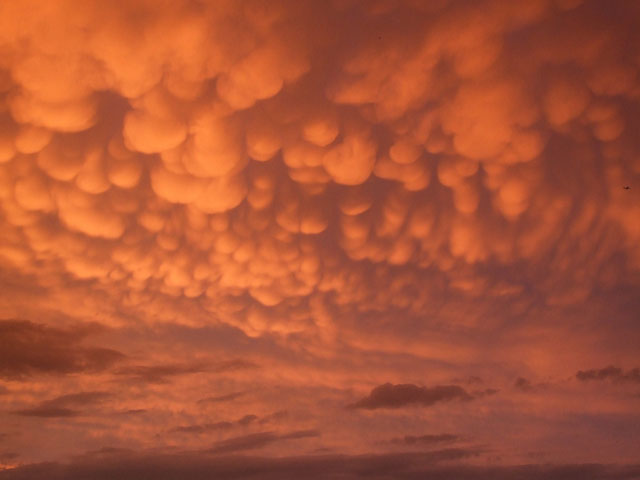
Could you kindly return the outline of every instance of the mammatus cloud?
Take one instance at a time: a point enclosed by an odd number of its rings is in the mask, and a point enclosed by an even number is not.
[[[34,407],[16,410],[10,413],[21,416],[30,417],[52,418],[57,417],[70,417],[80,415],[84,407],[91,407],[101,403],[113,396],[111,393],[95,391],[97,392],[84,392],[64,395],[45,401]]]
[[[299,443],[342,453],[353,468],[346,475],[383,475],[351,455],[390,447],[385,440],[412,432],[453,432],[467,439],[474,432],[496,451],[494,461],[521,462],[529,452],[545,450],[557,462],[635,460],[637,408],[627,391],[606,395],[580,381],[560,382],[587,365],[637,365],[640,253],[640,38],[638,1],[558,0],[329,1],[297,0],[129,0],[0,1],[0,316],[0,346],[0,377],[9,391],[0,396],[0,408],[23,461],[58,460],[108,439],[127,448],[236,448],[211,442],[229,432],[215,426],[219,419],[234,423],[246,412],[256,413],[246,428],[252,433],[276,409],[291,413],[262,436],[241,440],[286,457],[298,444],[279,437],[323,424],[322,435]],[[414,457],[375,457],[388,478],[395,468],[408,478],[427,468]],[[114,394],[108,410],[57,398],[105,389]],[[636,383],[636,372],[613,368],[582,372],[579,377]],[[210,431],[211,435],[166,434],[172,427]],[[381,385],[345,410],[353,393]],[[612,475],[612,469],[584,467],[583,475]],[[560,476],[557,469],[532,470],[520,475]],[[485,378],[483,387],[451,378]],[[464,460],[459,449],[435,457]],[[67,416],[33,429],[46,416]],[[549,389],[539,389],[535,379],[548,379]],[[416,385],[428,371],[429,387]],[[106,324],[100,333],[86,322]],[[507,468],[491,475],[517,475]],[[540,395],[522,395],[531,385]]]
[[[377,8],[364,2],[324,5],[307,2],[253,0],[241,7],[231,3],[179,1],[163,9],[143,0],[115,7],[95,0],[69,18],[69,0],[50,5],[33,0],[2,5],[2,59],[0,169],[3,238],[0,251],[8,272],[32,276],[45,293],[63,287],[70,278],[105,296],[112,310],[145,317],[149,322],[174,321],[190,324],[227,323],[252,336],[321,332],[324,339],[333,338],[337,322],[358,312],[401,310],[405,316],[429,316],[445,288],[453,304],[470,306],[462,317],[437,308],[442,321],[478,325],[485,309],[472,307],[483,297],[508,308],[528,301],[526,286],[535,284],[535,297],[552,306],[587,298],[614,278],[630,283],[640,263],[637,188],[621,188],[640,179],[634,132],[638,66],[633,47],[638,35],[629,25],[612,27],[617,18],[633,18],[638,9],[633,1],[616,2],[612,16],[602,16],[598,2],[575,4],[536,0],[521,8],[492,0],[474,3],[450,2],[427,7],[408,0]],[[617,254],[630,259],[624,268],[610,261]],[[595,240],[608,231],[617,232],[604,244]],[[547,265],[544,281],[535,266]]]
[[[583,371],[581,370],[576,373],[576,378],[581,381],[604,380],[611,380],[615,382],[623,382],[640,383],[640,368],[635,368],[630,370],[624,371],[621,368],[613,366],[609,366],[601,369],[592,369]]]
[[[461,387],[456,385],[439,385],[432,387],[422,387],[411,384],[400,384],[396,385],[387,383],[374,388],[368,396],[350,405],[349,408],[360,409],[397,408],[408,406],[431,406],[437,403],[455,400],[462,401],[469,401],[474,398]]]
[[[22,320],[0,320],[0,377],[13,379],[38,374],[66,374],[70,373],[103,371],[125,358],[123,354],[113,349],[85,346],[80,342],[95,330],[94,326],[79,326],[74,329],[64,329]]]

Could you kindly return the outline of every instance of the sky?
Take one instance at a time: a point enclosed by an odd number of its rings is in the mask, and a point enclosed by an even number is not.
[[[0,2],[0,479],[320,479],[639,479],[640,473],[640,5],[638,1],[562,0],[25,0]]]

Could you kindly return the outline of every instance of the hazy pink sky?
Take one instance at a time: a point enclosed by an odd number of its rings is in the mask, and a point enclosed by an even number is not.
[[[159,478],[301,478],[636,479],[640,471],[640,2],[585,0],[304,0],[22,0],[0,2],[0,479]]]

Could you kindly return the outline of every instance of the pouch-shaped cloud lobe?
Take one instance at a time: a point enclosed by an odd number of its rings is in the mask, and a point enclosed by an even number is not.
[[[331,423],[330,432],[307,441],[318,447],[359,454],[378,444],[358,440],[368,418],[387,418],[380,438],[419,438],[434,412],[453,412],[435,428],[469,438],[482,429],[481,441],[491,445],[518,420],[547,415],[546,432],[528,423],[513,431],[501,458],[525,460],[529,451],[554,450],[560,461],[581,461],[595,452],[603,462],[629,458],[601,435],[603,425],[584,423],[585,457],[564,450],[558,417],[572,408],[587,416],[596,411],[633,418],[635,370],[584,370],[595,365],[637,366],[640,252],[640,116],[638,3],[628,0],[605,6],[596,0],[446,1],[177,0],[169,3],[29,0],[0,3],[0,288],[0,317],[37,320],[0,322],[0,378],[7,383],[2,406],[17,433],[21,424],[46,416],[8,414],[75,392],[121,388],[113,411],[145,411],[97,436],[84,431],[91,442],[128,438],[132,449],[183,441],[193,448],[204,448],[198,435],[162,435],[182,425],[214,425],[247,412],[295,411],[274,437],[317,428],[320,417]],[[90,333],[76,333],[59,319],[107,324],[109,341],[94,347]],[[21,444],[35,460],[56,460],[80,447],[53,447],[38,443]],[[83,428],[76,408],[53,405],[70,415],[49,417]],[[454,378],[487,378],[483,395]],[[295,442],[265,442],[267,452],[283,452]],[[589,390],[591,379],[611,379],[616,387]],[[598,397],[590,406],[571,400],[587,391]],[[484,414],[497,422],[494,430],[476,428]],[[421,417],[415,426],[403,423],[406,415]],[[216,442],[225,442],[223,429],[213,429]],[[241,359],[227,365],[211,359]]]

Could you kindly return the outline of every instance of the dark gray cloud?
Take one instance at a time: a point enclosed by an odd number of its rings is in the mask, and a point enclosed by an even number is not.
[[[122,376],[128,377],[137,381],[152,383],[164,383],[171,377],[204,372],[209,371],[209,365],[199,362],[195,363],[178,363],[150,365],[128,365],[118,369],[115,373]]]
[[[408,435],[401,438],[396,438],[391,441],[392,443],[405,445],[428,446],[445,443],[450,443],[459,440],[460,436],[449,434],[428,434],[419,436]]]
[[[151,365],[128,365],[118,369],[115,374],[128,377],[137,381],[152,383],[165,383],[172,377],[191,374],[204,373],[213,373],[217,374],[227,372],[231,372],[239,370],[257,368],[257,365],[251,362],[237,359],[213,363],[202,362],[182,363],[171,363]]]
[[[15,410],[12,413],[16,415],[31,417],[53,418],[54,417],[70,417],[80,415],[84,407],[91,406],[101,403],[112,396],[110,393],[94,391],[95,392],[84,392],[73,394],[64,395],[45,401],[34,407]]]
[[[529,380],[523,377],[519,377],[515,380],[514,385],[514,387],[522,391],[528,392],[532,390],[533,386]]]
[[[246,426],[251,424],[257,421],[258,417],[257,416],[252,414],[249,414],[244,416],[237,421],[237,424],[241,426]]]
[[[222,430],[228,430],[235,426],[244,427],[251,425],[257,422],[261,425],[268,423],[275,423],[286,417],[288,413],[285,411],[278,411],[261,418],[252,414],[245,415],[237,420],[233,421],[223,421],[212,423],[190,425],[173,428],[170,432],[200,434]]]
[[[273,413],[261,418],[259,421],[260,424],[272,423],[276,423],[288,417],[289,413],[285,410],[280,410],[282,411],[277,411]]]
[[[496,394],[499,393],[499,389],[487,388],[483,390],[472,390],[471,395],[475,398],[481,398],[487,396],[491,396]]]
[[[221,478],[233,480],[254,479],[266,480],[327,479],[355,480],[360,479],[389,480],[448,480],[452,478],[459,480],[636,480],[640,477],[640,465],[628,466],[608,466],[597,464],[575,465],[535,465],[488,467],[454,464],[477,454],[474,450],[446,449],[429,452],[350,456],[344,455],[330,455],[276,458],[213,456],[189,453],[172,455],[140,455],[120,449],[110,449],[77,458],[72,464],[49,463],[26,465],[10,470],[0,471],[0,480],[77,480],[86,479],[99,480],[152,478],[156,480],[208,480],[212,478]]]
[[[149,410],[146,409],[130,409],[123,411],[117,413],[119,413],[125,415],[137,415],[145,413]]]
[[[576,378],[581,381],[602,380],[611,380],[617,382],[627,382],[640,383],[640,368],[635,368],[625,371],[621,368],[610,365],[601,369],[592,369],[583,371],[581,370],[576,373]]]
[[[96,347],[84,346],[81,343],[84,338],[97,331],[99,327],[91,325],[68,329],[47,326],[23,320],[0,320],[0,378],[16,379],[36,374],[61,374],[102,371],[125,358],[123,354],[113,349]]]
[[[230,454],[248,450],[252,450],[264,447],[278,441],[317,437],[321,434],[315,430],[301,430],[283,434],[279,434],[272,432],[262,432],[226,439],[215,444],[208,452],[214,454]]]
[[[218,403],[230,401],[234,400],[243,396],[247,393],[243,391],[233,392],[228,394],[217,396],[213,396],[204,398],[198,401],[198,403]]]
[[[398,408],[406,406],[430,406],[442,402],[446,402],[456,400],[468,401],[474,398],[468,392],[458,385],[439,385],[432,387],[422,387],[412,384],[396,384],[387,383],[374,388],[368,396],[350,405],[349,408],[362,409],[393,408]]]
[[[0,452],[0,461],[8,461],[13,460],[19,457],[20,455],[16,452],[9,451],[5,452]]]
[[[235,425],[231,422],[227,421],[223,421],[219,422],[181,426],[171,429],[170,432],[183,433],[188,433],[199,434],[217,431],[222,430],[226,430],[231,428]]]

